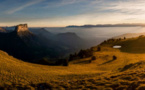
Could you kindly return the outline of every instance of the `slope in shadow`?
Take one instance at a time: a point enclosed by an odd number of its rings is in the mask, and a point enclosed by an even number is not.
[[[123,52],[132,53],[145,53],[145,44],[144,40],[145,42],[145,37],[144,36],[140,36],[140,37],[129,39],[124,41],[120,41],[120,42],[114,44],[120,45],[123,47],[119,49]]]
[[[131,68],[133,68],[133,69],[143,64],[145,62],[140,61],[142,62],[133,63],[126,65],[122,68],[121,67],[120,72],[126,71],[127,70]]]

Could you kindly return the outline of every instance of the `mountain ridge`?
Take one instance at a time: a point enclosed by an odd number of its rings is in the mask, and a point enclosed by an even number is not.
[[[2,33],[6,33],[7,32],[4,28],[0,27],[0,32]]]
[[[16,58],[26,61],[30,62],[39,63],[42,61],[47,60],[48,62],[47,64],[51,65],[51,61],[53,61],[52,63],[53,65],[58,62],[61,64],[62,63],[61,60],[59,61],[59,58],[65,58],[69,56],[69,54],[70,54],[79,50],[86,47],[84,41],[74,33],[66,33],[57,35],[53,35],[55,34],[49,32],[42,28],[43,29],[34,29],[30,31],[29,32],[28,25],[26,24],[22,24],[15,26],[15,30],[10,31],[12,32],[4,33],[0,33],[0,42],[2,42],[4,43],[0,44],[0,49],[15,57]]]
[[[69,28],[82,27],[88,28],[95,27],[134,27],[139,26],[144,27],[145,25],[145,24],[137,24],[139,23],[131,24],[126,23],[124,24],[103,24],[91,25],[92,24],[85,25],[76,26],[78,25],[73,25],[65,26]]]
[[[145,35],[145,31],[144,33],[128,33],[114,37],[112,38],[116,39],[121,38],[123,39],[124,37],[127,38],[133,38],[138,37],[142,35]]]

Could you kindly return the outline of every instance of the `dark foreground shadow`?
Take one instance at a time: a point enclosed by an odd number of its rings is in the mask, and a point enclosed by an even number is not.
[[[8,85],[0,86],[0,90],[52,90],[52,86],[50,84],[46,83],[42,83],[38,84],[33,84],[25,86],[24,86],[20,84],[17,85],[17,84]]]

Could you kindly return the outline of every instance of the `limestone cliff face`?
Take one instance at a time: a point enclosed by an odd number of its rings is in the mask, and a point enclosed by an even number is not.
[[[16,26],[15,31],[17,34],[17,35],[22,36],[29,36],[33,35],[28,29],[28,25],[26,24],[20,24]]]
[[[40,44],[36,42],[38,41],[38,39],[36,35],[35,35],[30,31],[28,29],[28,25],[26,24],[20,24],[15,27],[15,32],[14,30],[13,35],[18,37],[22,39],[25,44],[27,44],[27,46],[32,46]]]
[[[15,30],[18,32],[24,31],[28,31],[28,27],[27,24],[19,24],[21,25],[17,25]]]

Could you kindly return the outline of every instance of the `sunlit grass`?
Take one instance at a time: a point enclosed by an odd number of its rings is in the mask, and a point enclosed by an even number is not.
[[[92,60],[92,62],[88,62],[91,60],[91,56],[90,58],[85,58],[72,61],[69,64],[69,66],[51,66],[34,64],[22,61],[14,58],[6,53],[2,51],[0,51],[0,86],[12,86],[12,84],[15,84],[19,86],[24,87],[26,86],[30,88],[36,88],[35,84],[36,85],[40,84],[38,83],[43,83],[48,84],[43,87],[48,86],[55,89],[62,89],[66,88],[71,89],[88,89],[86,88],[95,89],[104,89],[108,90],[115,89],[121,89],[119,90],[130,88],[134,88],[130,86],[133,85],[135,89],[136,88],[144,88],[145,78],[144,80],[145,74],[145,53],[140,54],[134,53],[121,52],[121,50],[117,49],[113,49],[112,47],[115,43],[114,42],[110,43],[107,43],[100,46],[102,51],[94,51],[98,48],[94,46],[94,50],[93,56],[97,57],[96,58],[96,60]],[[122,40],[124,41],[120,41],[122,45],[124,43],[123,42],[127,43],[127,40]],[[117,57],[115,58],[117,59],[113,59],[113,56]]]

